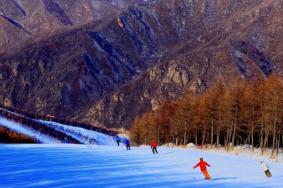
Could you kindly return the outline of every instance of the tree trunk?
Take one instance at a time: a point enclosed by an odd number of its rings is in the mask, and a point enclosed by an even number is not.
[[[253,103],[252,110],[252,117],[253,115],[252,119],[253,117],[252,122],[252,127],[251,138],[252,152],[254,152],[254,136],[255,122],[255,107]]]
[[[226,138],[225,144],[226,150],[227,152],[229,150],[229,146],[230,134],[230,129],[227,129]]]
[[[187,143],[187,126],[185,126],[184,136],[184,140],[183,144],[186,145]]]
[[[203,147],[205,140],[206,133],[206,129],[204,128],[202,136],[202,147]]]
[[[160,145],[160,136],[159,133],[160,135],[159,127],[158,125],[157,130],[157,144]]]
[[[254,152],[254,126],[252,126],[251,136],[251,140],[252,152]]]
[[[265,115],[264,106],[264,100],[265,99],[261,98],[260,106],[261,112],[261,124],[260,139],[260,146],[262,155],[263,155],[265,150],[265,146],[267,142],[269,133],[267,130],[264,130],[265,124],[266,124],[265,121],[264,113]],[[265,137],[265,135],[267,137],[267,141]]]
[[[213,122],[213,118],[212,120],[211,124],[212,122],[211,131],[211,139],[210,144],[211,142],[211,148],[213,144],[213,135],[214,135],[213,131],[214,127]]]
[[[261,123],[260,138],[260,148],[262,155],[264,151],[263,150],[264,141],[263,128],[263,123],[264,121],[262,117],[261,119]]]
[[[265,149],[267,146],[269,136],[269,132],[267,131],[266,130],[266,135],[264,140],[262,153],[263,155],[265,151]]]
[[[235,144],[236,131],[237,123],[237,117],[238,109],[236,105],[235,109],[236,107],[235,111],[234,122],[233,130],[232,143],[233,148]]]
[[[280,144],[280,134],[278,134],[276,141],[276,161],[278,161],[278,157]]]
[[[179,143],[179,137],[176,137],[176,145],[180,144]]]
[[[196,131],[195,136],[195,145],[199,144],[198,143],[198,133]]]
[[[273,158],[274,154],[276,145],[276,133],[277,119],[277,112],[275,112],[275,115],[273,125],[273,135],[272,150],[271,155]]]
[[[217,134],[217,147],[221,146],[220,145],[220,125],[218,125]]]
[[[145,144],[148,144],[148,141],[147,136],[146,134],[144,141]]]

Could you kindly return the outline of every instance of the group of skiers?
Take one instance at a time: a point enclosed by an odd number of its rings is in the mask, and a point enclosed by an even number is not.
[[[157,144],[155,140],[152,140],[151,143],[151,147],[153,154],[158,154],[157,148]],[[130,145],[130,141],[127,139],[123,139],[123,143],[125,144],[127,150],[130,150],[131,149]],[[122,141],[117,135],[115,139],[119,148],[120,144]]]
[[[211,180],[211,177],[208,172],[207,167],[211,167],[211,165],[207,163],[207,162],[202,159],[204,158],[200,158],[200,161],[192,168],[195,169],[198,167],[199,167],[201,172],[206,180]],[[272,177],[272,175],[270,171],[269,167],[264,161],[260,161],[260,164],[267,178],[268,177]],[[154,140],[153,139],[150,143],[151,149],[153,153],[154,154],[158,154],[157,147],[157,142]],[[128,139],[124,139],[124,143],[126,147],[127,150],[129,150],[131,149],[130,145],[130,141]],[[118,146],[120,145],[121,140],[117,135],[116,137],[116,141]]]
[[[198,167],[200,167],[200,169],[205,179],[210,180],[211,178],[211,177],[208,172],[206,167],[209,166],[207,167],[211,167],[210,164],[209,164],[202,159],[204,158],[200,158],[200,161],[192,168],[194,169]],[[270,171],[269,167],[264,161],[260,161],[260,164],[267,178],[268,177],[272,177],[272,175]]]
[[[130,142],[128,139],[124,139],[123,142],[125,145],[127,150],[130,150],[131,149]],[[120,146],[120,144],[122,141],[117,135],[116,137],[116,141],[118,146]]]

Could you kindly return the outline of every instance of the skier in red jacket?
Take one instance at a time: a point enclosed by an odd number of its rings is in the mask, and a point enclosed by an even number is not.
[[[211,177],[208,172],[206,168],[206,166],[210,166],[209,167],[211,166],[206,162],[202,159],[204,158],[200,158],[200,162],[198,163],[193,167],[194,169],[198,167],[199,166],[201,171],[205,178],[205,179],[210,180],[211,178]]]
[[[156,154],[158,153],[157,148],[157,144],[155,140],[152,140],[151,143],[151,147],[153,154],[157,153]]]

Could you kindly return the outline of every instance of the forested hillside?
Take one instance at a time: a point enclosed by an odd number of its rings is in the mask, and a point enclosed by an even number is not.
[[[158,140],[159,144],[174,143],[177,145],[185,145],[191,142],[203,146],[213,146],[217,147],[224,146],[228,150],[234,146],[247,144],[251,146],[260,148],[262,153],[268,148],[272,148],[272,156],[279,152],[278,149],[283,146],[283,78],[273,75],[267,79],[263,79],[255,81],[247,81],[243,79],[232,81],[228,83],[219,78],[211,88],[204,92],[196,94],[189,91],[184,95],[176,100],[162,103],[156,111],[148,112],[135,119],[130,135],[133,141],[137,144],[147,144],[153,139]]]

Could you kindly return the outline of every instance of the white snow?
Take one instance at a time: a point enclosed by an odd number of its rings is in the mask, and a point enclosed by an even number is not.
[[[34,120],[41,123],[46,126],[49,127],[54,128],[54,129],[80,141],[81,143],[88,144],[109,145],[116,145],[115,139],[111,136],[97,132],[97,131],[88,130],[83,128],[66,125],[60,123],[49,121],[33,119]],[[59,141],[46,135],[41,134],[34,130],[28,128],[21,124],[9,120],[5,118],[2,118],[2,121],[5,121],[4,126],[11,129],[23,134],[36,138],[38,140],[43,143],[57,143],[61,141]],[[22,115],[11,111],[6,109],[0,108],[1,109],[7,112],[20,117],[26,117]],[[1,127],[1,123],[0,121],[0,125]]]
[[[36,139],[37,140],[42,143],[60,143],[60,141],[59,141],[54,138],[50,137],[46,135],[40,134],[40,133],[22,125],[18,123],[7,119],[1,116],[0,117],[0,126],[2,126],[8,128],[17,132],[18,133],[24,134],[31,137]]]
[[[190,143],[185,146],[189,148],[194,148],[196,146],[192,143]]]
[[[206,187],[220,188],[225,187],[231,188],[240,187],[248,188],[255,187],[267,188],[272,187],[283,187],[283,163],[278,163],[266,161],[274,177],[266,178],[260,166],[259,160],[250,157],[185,148],[174,148],[164,147],[158,148],[160,154],[156,155],[152,154],[149,146],[138,147],[138,148],[133,147],[131,151],[126,151],[125,147],[78,145],[0,145],[0,187],[86,187],[110,187],[114,188],[119,187]],[[213,179],[210,181],[204,180],[198,169],[193,171],[192,167],[198,162],[199,157],[202,157],[213,166],[208,169]]]
[[[67,135],[72,137],[78,140],[82,143],[87,144],[94,144],[94,140],[95,142],[95,144],[102,145],[116,145],[116,143],[113,137],[105,134],[100,133],[96,131],[88,130],[83,128],[66,125],[54,122],[49,121],[39,120],[39,122],[44,123],[46,126],[51,127],[58,131],[62,132]]]

